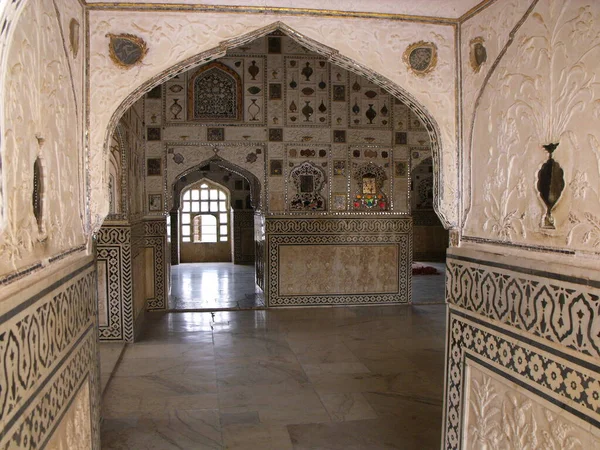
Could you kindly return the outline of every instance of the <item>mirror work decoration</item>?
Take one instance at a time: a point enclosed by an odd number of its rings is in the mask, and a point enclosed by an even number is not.
[[[292,169],[290,173],[290,177],[296,191],[296,194],[291,198],[290,206],[290,210],[307,211],[305,210],[320,211],[326,209],[326,203],[324,198],[321,194],[326,178],[325,171],[321,168],[310,162],[306,161]]]
[[[243,103],[242,80],[236,72],[224,64],[215,61],[201,67],[190,77],[188,93],[188,120],[199,121],[239,121],[243,119]],[[253,101],[248,110],[251,116],[250,121],[255,120],[260,109]]]
[[[477,73],[479,72],[482,66],[487,60],[487,51],[484,45],[484,39],[481,37],[476,37],[470,41],[470,64],[474,72]]]
[[[371,162],[357,167],[354,173],[354,178],[356,181],[357,187],[354,198],[353,203],[354,210],[360,210],[383,211],[388,209],[389,204],[386,196],[383,191],[383,185],[386,178],[385,170],[381,167]]]
[[[129,68],[141,63],[148,51],[147,45],[143,39],[131,34],[122,34],[116,35],[108,33],[106,37],[109,37],[109,55],[112,61],[118,66],[125,68]]]
[[[437,64],[437,48],[435,44],[428,42],[420,41],[409,46],[404,53],[403,59],[409,70],[418,76],[423,76],[432,71],[433,71]]]
[[[548,153],[548,160],[543,164],[538,172],[538,177],[537,188],[542,200],[546,207],[546,213],[543,219],[542,227],[548,229],[555,229],[555,223],[552,211],[560,198],[565,186],[564,176],[564,172],[557,161],[553,159],[553,153],[559,145],[558,143],[551,143],[542,146]]]

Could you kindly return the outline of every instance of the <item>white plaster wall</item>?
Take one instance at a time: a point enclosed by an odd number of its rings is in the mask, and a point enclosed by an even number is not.
[[[73,17],[83,25],[83,7],[75,0],[39,0],[25,5],[18,19],[9,24],[13,30],[12,39],[3,41],[2,46],[6,45],[2,68],[2,105],[1,124],[2,190],[0,203],[6,215],[0,232],[0,277],[49,257],[55,256],[85,243],[84,176],[83,172],[82,117],[84,43],[84,28],[80,27],[79,40],[80,47],[76,59],[70,49],[68,24]],[[39,229],[34,216],[32,202],[34,162],[38,156],[42,159],[43,175],[43,227]]]
[[[498,242],[515,243],[597,254],[600,248],[600,204],[598,194],[600,179],[600,133],[598,129],[600,114],[600,20],[600,3],[580,0],[547,0],[539,2],[518,32],[486,86],[475,114],[471,152],[471,198],[463,235]],[[541,145],[551,143],[561,143],[553,155],[564,170],[565,189],[553,212],[557,229],[544,229],[542,224],[545,208],[536,188],[538,171],[548,157]],[[494,21],[489,17],[482,15],[475,18],[481,31]]]
[[[474,117],[475,103],[494,62],[497,58],[509,39],[510,33],[531,5],[532,0],[505,0],[493,2],[490,6],[463,23],[461,27],[461,70],[463,131],[462,135],[463,155],[462,161],[463,177],[461,181],[462,195],[461,211],[468,210],[470,195],[471,134]],[[487,54],[487,60],[477,71],[471,66],[470,57],[471,41],[476,38],[483,38]],[[465,214],[462,218],[464,224]]]
[[[236,0],[203,0],[201,5],[220,5],[254,7],[295,8],[321,9],[347,11],[413,15],[422,16],[457,18],[479,4],[482,0],[454,0],[450,3],[446,0],[429,0],[425,1],[403,0],[380,0],[366,2],[362,0],[330,0],[326,3],[319,0],[248,0],[244,1]],[[200,3],[194,0],[130,0],[129,3],[142,3],[179,4],[196,5]],[[119,3],[121,0],[87,0],[87,4],[101,3]]]
[[[440,201],[440,211],[450,224],[457,224],[456,85],[454,30],[452,26],[385,20],[311,17],[299,16],[188,12],[148,12],[90,11],[90,154],[92,166],[106,168],[107,157],[104,147],[112,115],[132,91],[176,64],[218,46],[220,42],[246,34],[279,20],[306,36],[336,49],[343,55],[384,76],[401,87],[426,108],[435,119],[440,128],[442,152],[440,163],[443,182],[443,197]],[[108,58],[108,33],[125,33],[135,34],[146,41],[149,51],[142,64],[130,69],[119,68]],[[434,42],[438,49],[438,65],[436,70],[424,77],[418,77],[409,72],[401,57],[408,45],[423,40]],[[96,228],[108,210],[107,181],[107,170],[93,172],[91,183],[92,193],[91,212]]]

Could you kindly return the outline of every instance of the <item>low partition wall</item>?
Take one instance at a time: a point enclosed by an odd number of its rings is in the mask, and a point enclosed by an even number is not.
[[[49,449],[100,450],[99,414],[100,408],[96,317],[97,301],[96,268],[93,257],[81,255],[59,264],[60,268],[47,268],[8,287],[18,290],[18,294],[0,299],[0,420],[1,426],[0,449]]]
[[[366,216],[320,217],[295,215],[291,216],[264,216],[264,259],[265,299],[269,307],[282,306],[334,305],[400,303],[409,303],[411,299],[412,227],[411,217],[401,216],[370,217]],[[257,231],[257,237],[263,233]]]
[[[98,279],[99,340],[104,341],[118,341],[133,342],[137,333],[143,328],[144,310],[160,310],[166,308],[168,291],[168,271],[166,257],[167,252],[166,219],[154,219],[133,224],[112,222],[105,222],[97,234],[96,252]]]
[[[524,448],[600,448],[600,282],[597,278],[597,269],[545,262],[515,255],[511,257],[460,248],[451,248],[448,253],[446,294],[449,307],[447,338],[444,449],[496,448],[514,448],[517,442]]]

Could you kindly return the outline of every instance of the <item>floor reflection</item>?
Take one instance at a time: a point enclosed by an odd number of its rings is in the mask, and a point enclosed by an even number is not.
[[[261,290],[255,284],[255,276],[254,265],[235,265],[231,263],[186,263],[171,267],[171,290],[169,300],[169,306],[171,310],[212,310],[229,309],[238,310],[264,308],[264,298]]]

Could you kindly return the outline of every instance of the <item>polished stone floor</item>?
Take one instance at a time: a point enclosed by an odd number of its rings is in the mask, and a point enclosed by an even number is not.
[[[236,310],[264,308],[264,298],[261,290],[255,286],[255,273],[253,265],[235,265],[231,263],[187,263],[171,267],[171,289],[169,301],[169,308],[174,311],[194,310],[198,311],[230,309]],[[430,303],[443,303],[444,295],[445,263],[423,263],[438,268],[440,275],[418,275],[412,277],[413,295],[413,302],[417,304]]]
[[[171,310],[207,310],[230,309],[243,309],[264,308],[263,292],[255,286],[255,270],[254,265],[235,265],[231,263],[185,263],[171,267],[171,290],[169,300],[169,306]]]
[[[445,305],[412,305],[232,311],[228,312],[150,313],[140,342],[128,345],[104,395],[103,404],[102,449],[224,449],[270,450],[439,449],[441,435]]]

